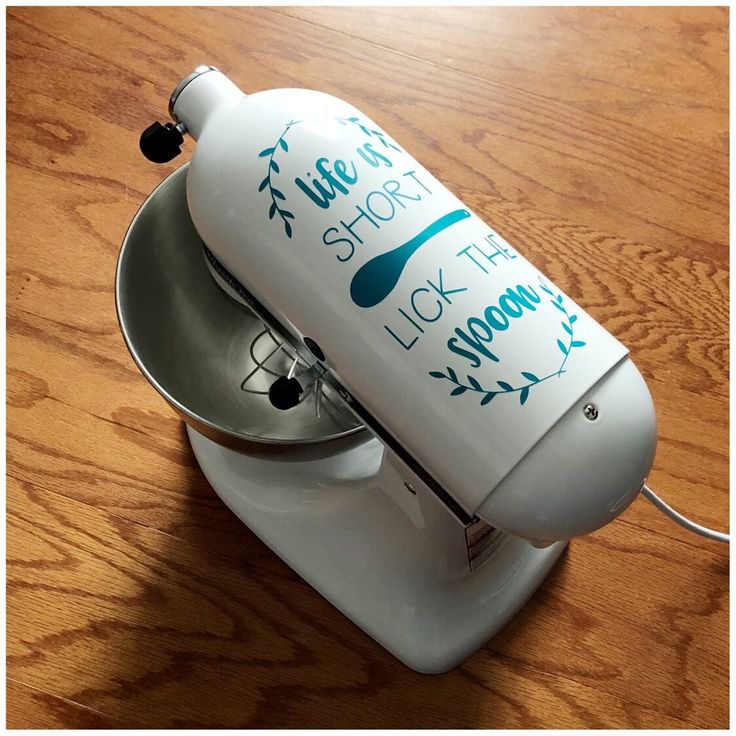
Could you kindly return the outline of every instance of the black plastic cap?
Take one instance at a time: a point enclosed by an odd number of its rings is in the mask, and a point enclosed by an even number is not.
[[[159,122],[155,122],[141,133],[139,145],[141,151],[148,160],[157,163],[167,163],[181,153],[181,146],[184,140],[182,133],[171,123],[163,125]]]
[[[281,376],[274,381],[269,390],[269,398],[272,405],[276,408],[282,410],[287,410],[292,408],[299,403],[299,398],[303,391],[302,387],[295,378],[288,378],[285,376]]]

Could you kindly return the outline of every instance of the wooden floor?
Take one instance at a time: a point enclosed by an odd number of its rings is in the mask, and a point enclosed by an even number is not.
[[[112,285],[119,244],[139,204],[172,167],[149,164],[137,152],[138,133],[154,119],[165,119],[168,96],[178,80],[200,63],[216,64],[247,91],[301,85],[337,94],[362,108],[626,345],[649,383],[658,410],[659,446],[651,483],[675,505],[708,525],[723,528],[728,517],[728,10],[724,8],[369,9],[13,8],[8,10],[8,724],[13,727],[728,727],[728,549],[682,531],[640,499],[617,522],[574,543],[543,587],[512,624],[464,664],[444,676],[422,676],[407,670],[309,588],[228,512],[197,470],[180,423],[135,368],[117,328]]]

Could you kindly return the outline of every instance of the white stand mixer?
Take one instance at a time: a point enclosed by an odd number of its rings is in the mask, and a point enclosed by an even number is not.
[[[186,421],[193,450],[208,481],[232,511],[303,578],[398,659],[420,672],[438,673],[457,665],[506,624],[537,588],[572,536],[589,532],[616,518],[638,494],[653,461],[655,442],[654,411],[648,391],[625,349],[459,202],[372,122],[335,98],[302,90],[278,90],[246,96],[213,67],[202,67],[176,87],[170,108],[176,124],[150,126],[142,138],[143,153],[156,162],[174,158],[186,131],[199,140],[195,158],[161,184],[137,213],[122,245],[116,282],[117,311],[127,345],[144,375]],[[401,212],[359,251],[348,186],[373,172],[382,158],[389,162],[393,179],[369,179],[356,201],[369,204],[375,192],[391,193],[400,205],[397,170],[406,165],[432,196],[401,194],[416,203],[410,217]],[[504,273],[526,286],[513,290],[506,281],[490,281],[461,256],[463,244],[480,242],[480,232],[507,263]],[[402,312],[421,332],[418,346],[387,327],[396,304],[416,303],[432,288],[439,296],[439,314]],[[458,355],[485,372],[503,366],[528,382],[513,387],[504,379],[483,390],[477,373],[457,374]],[[330,223],[347,225],[353,252],[335,258],[320,218],[330,208]],[[549,374],[520,369],[533,353],[544,364],[547,348],[533,348],[550,329],[561,331],[564,339],[551,340],[550,359],[562,364]],[[331,155],[316,160],[325,184],[318,186],[303,173],[314,163],[310,148]],[[372,136],[370,147],[343,121],[354,120]],[[357,144],[367,172],[345,163]],[[354,257],[363,263],[345,282],[343,264]],[[270,193],[270,217],[260,218],[260,195]],[[264,148],[271,130],[295,132]],[[290,155],[291,175],[275,160],[275,151]],[[428,240],[439,256],[413,254]],[[399,272],[391,258],[404,248]],[[462,328],[438,327],[450,318]],[[348,347],[345,334],[362,336]]]

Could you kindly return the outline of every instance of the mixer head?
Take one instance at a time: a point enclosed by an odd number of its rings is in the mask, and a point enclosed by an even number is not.
[[[168,110],[176,123],[152,126],[143,135],[140,148],[152,160],[167,160],[178,152],[184,131],[198,143],[185,183],[178,178],[178,218],[155,206],[135,219],[124,250],[138,238],[138,220],[155,219],[148,224],[164,243],[130,259],[124,251],[120,267],[129,293],[119,294],[123,331],[142,370],[189,422],[205,420],[206,430],[265,443],[308,443],[372,432],[398,460],[402,473],[422,484],[466,527],[479,517],[514,535],[543,542],[566,539],[598,529],[616,517],[637,495],[654,459],[656,424],[652,398],[625,347],[466,207],[424,168],[357,109],[332,96],[309,90],[272,90],[248,95],[213,67],[201,67],[177,85]],[[202,284],[202,258],[194,269],[172,241],[184,221],[190,241],[207,242],[207,264],[219,286],[217,299]],[[146,276],[124,267],[147,259],[167,285],[152,296],[137,293]],[[365,217],[376,227],[369,248],[352,228]],[[167,313],[165,340],[150,314]],[[398,178],[408,177],[424,190],[407,194]],[[370,208],[376,197],[391,207],[380,215]],[[494,273],[473,257],[462,257],[475,247]],[[287,161],[273,160],[276,152],[292,153]],[[345,126],[355,120],[362,134]],[[248,307],[251,329],[244,329]]]

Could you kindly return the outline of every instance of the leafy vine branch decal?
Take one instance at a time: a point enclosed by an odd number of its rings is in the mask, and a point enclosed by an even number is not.
[[[370,129],[363,124],[358,117],[343,118],[339,117],[335,118],[337,122],[343,125],[355,125],[368,137],[377,138],[384,147],[392,148],[397,151],[401,151],[401,149],[390,141],[386,139],[386,135],[383,131],[375,129]]]
[[[564,331],[565,340],[557,338],[556,343],[562,355],[561,363],[557,369],[546,375],[540,377],[529,371],[521,371],[521,375],[524,381],[516,385],[503,380],[497,380],[498,388],[484,388],[475,376],[467,375],[467,384],[460,380],[455,370],[448,366],[446,372],[438,371],[430,371],[429,375],[435,378],[448,380],[456,386],[451,392],[450,396],[458,396],[470,391],[483,395],[479,405],[484,406],[488,404],[498,395],[505,394],[518,393],[520,404],[524,406],[529,396],[531,388],[552,378],[561,376],[565,371],[565,366],[573,349],[585,346],[585,341],[574,339],[574,324],[577,320],[577,316],[569,314],[566,308],[561,294],[555,294],[539,276],[540,287],[550,298],[550,303],[565,317],[561,322],[561,326]]]
[[[277,154],[285,154],[289,152],[289,146],[286,140],[287,134],[292,127],[304,122],[302,119],[287,123],[282,133],[273,146],[268,146],[257,155],[268,160],[267,174],[258,187],[259,192],[267,190],[271,200],[269,211],[269,219],[273,219],[278,214],[283,224],[285,232],[288,238],[292,238],[293,228],[292,222],[296,216],[285,207],[286,203],[286,196],[273,184],[273,176],[280,173],[279,163],[275,160]],[[347,118],[338,117],[334,120],[343,125],[355,125],[368,137],[376,139],[385,147],[400,151],[399,147],[386,138],[386,134],[377,129],[370,129],[356,117]]]
[[[285,195],[273,185],[272,174],[277,174],[281,171],[275,157],[278,152],[288,153],[289,149],[286,139],[286,135],[291,128],[303,121],[292,121],[287,123],[281,135],[274,145],[263,150],[258,155],[262,158],[268,158],[268,168],[266,176],[258,187],[259,193],[267,189],[271,198],[271,205],[269,211],[269,219],[273,219],[277,212],[282,220],[287,237],[292,238],[292,226],[288,219],[294,219],[294,214],[279,204],[279,200],[283,204],[286,199]]]

